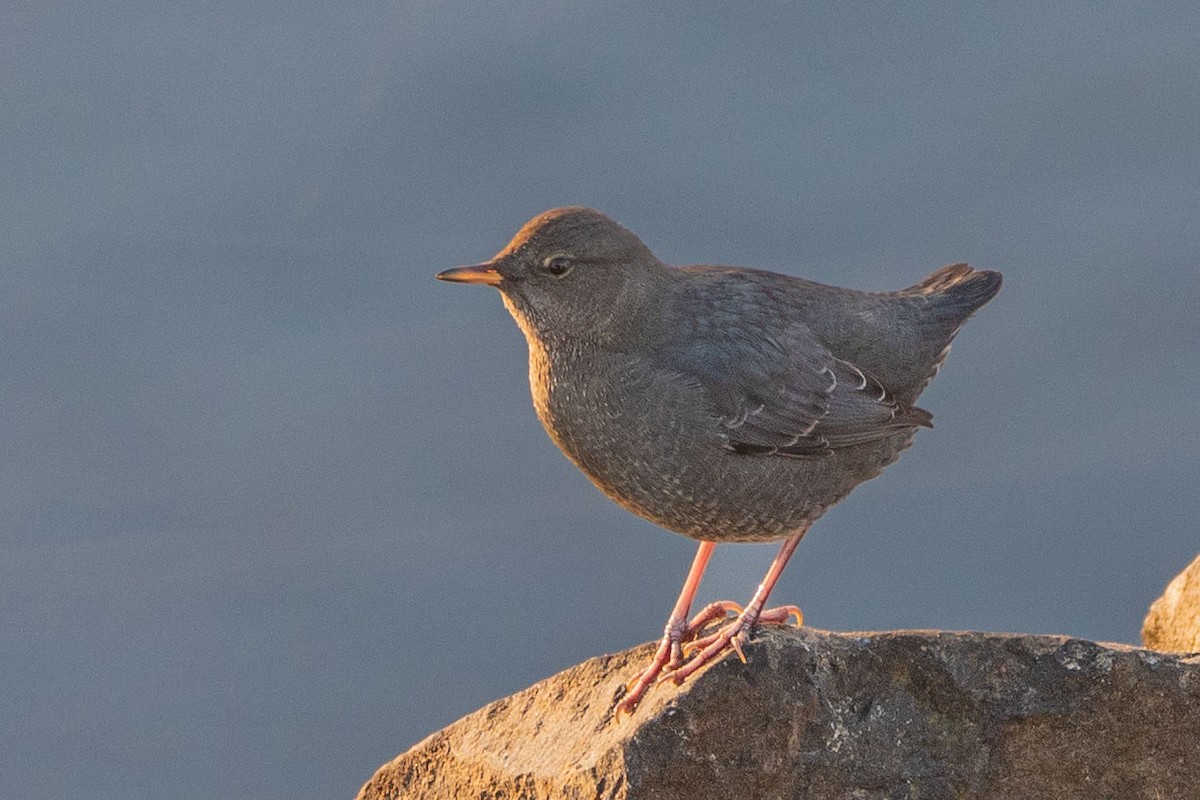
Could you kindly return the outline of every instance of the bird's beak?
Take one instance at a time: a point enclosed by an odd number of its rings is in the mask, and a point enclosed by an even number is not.
[[[463,283],[497,285],[503,278],[491,262],[477,265],[458,267],[441,272],[436,275],[437,279],[445,281]]]

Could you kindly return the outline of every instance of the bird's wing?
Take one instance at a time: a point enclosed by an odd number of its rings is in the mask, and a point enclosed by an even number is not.
[[[713,408],[728,448],[740,453],[759,455],[811,456],[827,454],[836,449],[874,441],[907,428],[930,425],[931,416],[921,409],[900,406],[878,380],[850,362],[835,357],[805,326],[796,322],[777,329],[774,335],[735,324],[699,334],[693,330],[687,341],[677,341],[663,366],[699,384]]]

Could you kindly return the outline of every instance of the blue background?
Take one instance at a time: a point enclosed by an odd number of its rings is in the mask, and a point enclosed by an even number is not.
[[[0,794],[6,797],[349,798],[379,764],[466,712],[583,659],[657,637],[695,546],[622,511],[594,490],[542,433],[528,401],[523,341],[492,290],[437,284],[434,271],[490,257],[529,216],[556,204],[591,204],[628,225],[668,263],[735,262],[871,290],[899,288],[952,260],[1003,270],[1006,290],[963,331],[940,377],[922,399],[938,422],[883,478],[862,487],[814,528],[775,593],[801,605],[813,626],[837,629],[937,628],[1043,632],[1135,643],[1146,606],[1197,552],[1200,356],[1200,11],[1190,3],[823,4],[621,3],[6,3],[0,11],[0,397]],[[774,546],[719,547],[701,599],[749,597]]]

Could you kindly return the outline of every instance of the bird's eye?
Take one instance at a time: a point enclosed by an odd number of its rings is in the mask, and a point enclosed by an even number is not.
[[[561,256],[556,256],[547,260],[544,265],[545,272],[555,277],[561,277],[566,275],[572,268],[572,263],[567,257]]]

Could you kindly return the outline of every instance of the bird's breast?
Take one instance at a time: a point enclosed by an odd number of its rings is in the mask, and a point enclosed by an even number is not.
[[[655,370],[643,360],[621,354],[591,353],[569,353],[555,357],[543,348],[530,349],[530,382],[534,405],[541,422],[561,449],[602,488],[617,487],[649,477],[662,478],[679,471],[679,464],[687,462],[682,451],[722,447],[719,435],[699,389]]]
[[[577,360],[554,358],[543,349],[530,352],[530,378],[535,410],[552,439],[575,464],[610,498],[637,514],[670,529],[695,537],[776,538],[742,510],[738,490],[726,479],[732,453],[726,448],[721,429],[698,386],[673,373],[657,371],[641,359],[594,354]],[[744,519],[744,525],[733,525],[731,518]]]

